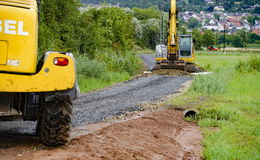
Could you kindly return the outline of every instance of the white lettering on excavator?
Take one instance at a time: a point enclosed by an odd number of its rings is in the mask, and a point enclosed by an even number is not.
[[[29,35],[29,32],[25,32],[24,29],[24,22],[22,21],[18,21],[18,24],[17,21],[13,20],[3,20],[5,21],[0,20],[0,32],[2,32],[6,34],[16,35],[27,36]]]
[[[4,30],[6,34],[11,34],[16,35],[16,30],[15,32],[16,27],[15,24],[16,26],[16,21],[12,20],[5,20],[5,28],[4,26],[5,29]]]
[[[24,32],[23,29],[24,24],[23,21],[19,21],[18,24],[18,35],[28,36],[30,34],[28,32]]]

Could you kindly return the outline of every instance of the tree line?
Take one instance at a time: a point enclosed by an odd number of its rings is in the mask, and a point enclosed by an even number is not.
[[[177,0],[177,5],[180,11],[195,11],[199,12],[203,10],[206,11],[213,11],[215,6],[221,5],[224,6],[225,10],[231,12],[240,12],[255,4],[259,4],[259,0],[214,0],[214,4],[205,5],[205,0]],[[145,8],[154,7],[161,8],[161,6],[164,6],[164,11],[168,11],[170,7],[170,0],[81,0],[82,3],[90,4],[109,3],[116,4],[120,4],[121,7],[126,7],[133,8],[137,7],[138,8]],[[260,11],[260,7],[256,7],[252,12],[253,13],[259,13]]]
[[[126,53],[132,50],[137,46],[153,49],[155,48],[156,44],[163,42],[167,39],[168,13],[159,11],[158,9],[152,7],[144,9],[138,8],[127,9],[123,8],[107,7],[99,9],[93,8],[89,8],[82,12],[78,9],[81,5],[78,0],[66,0],[62,1],[58,0],[41,0],[41,8],[39,34],[39,52],[43,53],[43,52],[51,50],[60,50],[69,52],[78,53],[87,57],[90,59],[99,59],[103,61],[110,61],[111,54],[117,57],[121,57],[130,59]],[[195,28],[191,33],[188,33],[185,25],[180,22],[178,29],[179,34],[188,34],[192,34],[194,38],[194,42],[197,49],[211,45],[221,45],[225,41],[228,45],[236,47],[243,47],[243,45],[259,43],[259,36],[253,33],[241,31],[234,35],[229,35],[219,34],[207,30],[202,33]]]
[[[58,0],[41,0],[40,26],[39,27],[39,52],[43,53],[43,52],[51,50],[60,50],[77,53],[84,55],[92,59],[98,56],[102,53],[102,50],[112,50],[115,54],[123,56],[125,52],[132,50],[137,45],[150,48],[154,48],[160,37],[160,30],[161,16],[164,15],[165,19],[164,23],[167,24],[167,15],[154,8],[141,9],[139,8],[128,9],[112,7],[104,7],[100,9],[92,8],[88,8],[82,12],[79,11],[80,3],[78,0],[66,0],[62,1]]]
[[[259,46],[260,42],[260,36],[254,33],[246,31],[247,30],[239,30],[237,33],[233,34],[217,33],[210,30],[206,30],[203,32],[202,32],[197,29],[193,29],[193,30],[191,33],[193,36],[195,48],[198,50],[202,49],[202,47],[206,47],[215,45],[216,46],[219,48],[224,46],[224,43],[226,46],[237,47],[243,47],[243,48],[251,46]]]

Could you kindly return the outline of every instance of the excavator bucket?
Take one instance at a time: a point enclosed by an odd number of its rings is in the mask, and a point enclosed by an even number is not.
[[[191,73],[197,72],[198,70],[198,69],[194,63],[187,62],[180,60],[181,61],[176,61],[173,63],[169,61],[161,62],[160,64],[156,64],[153,69],[153,70],[166,69],[172,69],[184,71]]]

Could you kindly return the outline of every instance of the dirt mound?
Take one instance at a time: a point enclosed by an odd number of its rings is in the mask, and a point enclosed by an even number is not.
[[[152,75],[165,75],[174,76],[178,76],[191,75],[190,73],[185,71],[174,69],[157,69],[159,70],[154,70],[152,73]]]
[[[185,121],[181,112],[172,110],[161,110],[163,111],[150,112],[144,115],[140,114],[137,118],[131,119],[123,122],[115,123],[111,125],[95,131],[87,135],[79,137],[71,141],[70,145],[57,149],[43,150],[39,150],[27,152],[16,158],[9,157],[9,159],[26,160],[30,159],[37,160],[65,160],[108,159],[125,159],[123,160],[132,159],[150,159],[148,160],[157,159],[196,160],[201,158],[201,152],[202,148],[201,143],[202,135],[199,129],[195,124]]]

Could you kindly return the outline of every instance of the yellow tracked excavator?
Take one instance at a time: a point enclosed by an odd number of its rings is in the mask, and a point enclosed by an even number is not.
[[[46,52],[37,64],[38,32],[38,8],[36,0],[0,0],[0,121],[14,120],[20,118],[26,121],[37,121],[36,131],[39,138],[44,144],[53,146],[62,145],[68,142],[71,118],[72,100],[77,97],[78,89],[76,81],[76,77],[75,62],[72,54],[64,52]]]
[[[156,48],[156,59],[155,57],[156,64],[154,68],[155,70],[158,69],[173,69],[184,70],[188,72],[196,72],[196,68],[194,63],[191,62],[194,60],[194,53],[193,40],[191,35],[177,35],[177,16],[176,0],[171,0],[171,6],[169,14],[169,22],[168,35],[167,46],[163,44],[157,45]]]

